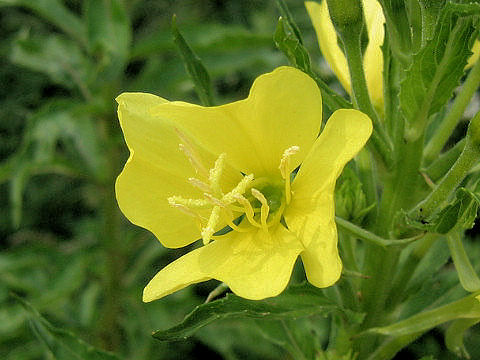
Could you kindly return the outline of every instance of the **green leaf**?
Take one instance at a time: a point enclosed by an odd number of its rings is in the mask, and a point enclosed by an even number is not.
[[[274,41],[276,45],[287,57],[290,63],[297,68],[307,73],[311,73],[311,66],[309,54],[287,19],[280,17],[278,21],[276,30],[274,36]]]
[[[90,52],[100,58],[100,72],[109,80],[114,79],[120,75],[124,69],[128,57],[131,38],[131,31],[129,19],[122,2],[118,0],[89,0],[85,2],[85,18],[87,30],[88,45]]]
[[[89,117],[84,105],[66,100],[53,100],[35,113],[30,119],[24,135],[24,141],[17,153],[0,165],[0,181],[10,180],[10,201],[12,208],[12,220],[15,227],[19,226],[22,214],[22,200],[24,189],[30,177],[42,173],[55,173],[70,176],[87,176],[100,181],[105,180],[106,174],[106,163],[105,154],[99,141],[96,125],[93,119]],[[58,144],[63,145],[59,151]]]
[[[284,0],[277,0],[275,1],[279,10],[281,14],[281,18],[285,19],[285,20],[289,27],[293,32],[298,40],[300,44],[303,44],[301,33],[292,16],[289,10],[287,5]]]
[[[17,296],[15,296],[28,314],[31,327],[37,337],[46,347],[53,358],[60,360],[66,359],[89,360],[117,360],[121,359],[117,355],[95,348],[78,337],[69,331],[55,327],[39,314],[37,310],[25,300]]]
[[[86,43],[86,40],[84,27],[80,19],[65,6],[63,1],[57,0],[0,0],[0,6],[21,6],[31,10],[39,15],[62,30],[73,38],[84,44]]]
[[[445,343],[448,349],[454,353],[459,357],[464,357],[470,360],[470,355],[466,349],[463,341],[465,333],[468,329],[477,324],[480,323],[480,318],[475,319],[461,319],[453,321],[447,329],[445,336]]]
[[[454,89],[458,84],[464,72],[464,68],[471,53],[470,49],[476,36],[475,24],[480,13],[480,4],[458,4],[448,3],[443,9],[438,20],[434,35],[418,53],[414,55],[410,68],[405,72],[406,76],[401,84],[400,97],[400,104],[409,126],[406,136],[412,140],[417,139],[422,133],[426,125],[428,117],[438,111],[450,98]]]
[[[450,254],[446,242],[441,239],[437,240],[432,244],[428,245],[430,239],[426,238],[420,243],[418,243],[417,248],[413,250],[411,255],[407,258],[407,262],[402,264],[402,268],[409,269],[401,277],[395,278],[391,293],[392,297],[391,302],[403,303],[403,307],[400,313],[400,318],[405,318],[421,311],[425,308],[431,305],[434,300],[441,294],[446,291],[444,287],[450,285],[446,280],[442,281],[440,287],[439,284],[441,278],[439,272],[443,268],[450,258]],[[421,247],[426,243],[427,253],[417,250],[419,246]],[[455,284],[457,283],[455,278]]]
[[[455,194],[455,197],[452,202],[425,221],[418,221],[405,214],[405,218],[406,224],[412,227],[423,230],[443,234],[445,234],[452,230],[455,226],[465,229],[469,229],[473,227],[479,205],[480,205],[480,197],[466,188],[458,188]]]
[[[369,329],[367,332],[391,336],[404,336],[426,331],[446,322],[457,319],[476,319],[480,318],[480,301],[476,298],[480,293],[476,293],[451,303],[432,310],[423,312],[391,325]]]
[[[214,104],[211,81],[208,72],[198,56],[193,51],[189,46],[179,31],[176,22],[176,18],[174,15],[172,22],[172,30],[174,37],[175,44],[179,50],[186,69],[188,73],[194,82],[195,90],[203,105],[208,106],[213,106]]]
[[[21,30],[14,44],[11,54],[11,61],[16,64],[47,75],[54,83],[62,85],[68,88],[78,87],[80,91],[85,92],[87,87],[85,80],[89,75],[89,66],[88,61],[83,54],[81,50],[75,42],[61,35],[50,34],[47,36],[32,36],[27,32]]]
[[[480,291],[480,280],[473,267],[467,255],[463,246],[462,239],[463,232],[455,231],[451,231],[447,236],[448,245],[452,256],[453,261],[459,277],[460,282],[465,290],[469,292],[473,292]]]
[[[320,289],[314,287],[306,283],[298,285],[293,285],[285,291],[279,296],[258,301],[248,300],[239,297],[233,294],[227,294],[225,298],[198,306],[189,314],[187,315],[182,323],[169,329],[154,332],[153,336],[162,341],[171,341],[189,337],[199,329],[219,319],[230,318],[244,317],[275,320],[288,319],[294,319],[318,314],[323,315],[339,310],[338,306],[325,296]]]

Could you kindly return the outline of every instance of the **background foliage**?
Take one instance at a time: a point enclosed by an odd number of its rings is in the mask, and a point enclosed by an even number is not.
[[[177,13],[177,26],[210,71],[218,104],[245,97],[255,77],[288,61],[277,49],[273,40],[279,13],[273,1],[153,0],[138,1],[104,0],[0,0],[0,246],[0,358],[9,360],[56,359],[179,359],[198,358],[202,352],[214,359],[269,359],[290,358],[300,346],[305,354],[311,346],[305,339],[312,338],[316,345],[324,343],[328,323],[321,314],[298,320],[296,314],[279,322],[274,316],[263,319],[252,309],[252,317],[247,319],[227,318],[204,327],[187,340],[168,343],[158,341],[150,336],[152,330],[168,328],[178,323],[196,306],[201,304],[217,284],[213,281],[188,288],[159,301],[148,304],[141,303],[141,290],[158,269],[187,251],[163,249],[151,234],[128,223],[117,209],[113,189],[114,181],[128,155],[116,118],[114,97],[123,91],[146,91],[165,97],[199,103],[174,43],[171,28],[172,15]],[[341,91],[320,56],[311,25],[301,2],[291,2],[290,10],[302,32],[314,66],[330,86]],[[455,356],[443,350],[442,338],[435,331],[423,337],[397,357],[433,354],[438,359],[451,359]],[[466,339],[472,358],[480,358],[480,333],[477,326]],[[479,258],[479,241],[468,244],[468,253]],[[294,320],[304,332],[284,332]],[[296,274],[293,281],[300,282],[303,275]]]

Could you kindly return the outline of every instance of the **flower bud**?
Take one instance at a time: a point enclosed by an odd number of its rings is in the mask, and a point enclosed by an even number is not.
[[[350,27],[353,25],[362,25],[363,21],[363,12],[362,7],[361,0],[327,0],[328,7],[330,16],[333,23],[337,31]]]
[[[337,215],[347,220],[360,223],[366,214],[365,210],[367,207],[366,198],[362,188],[362,184],[356,175],[355,172],[348,168],[345,168],[339,180],[335,194],[335,205],[336,209],[335,211]]]

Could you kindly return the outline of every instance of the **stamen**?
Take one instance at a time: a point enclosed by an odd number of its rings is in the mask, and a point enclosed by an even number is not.
[[[229,226],[234,230],[240,232],[247,232],[251,230],[246,228],[241,228],[232,222],[234,218],[233,213],[230,208],[226,207],[224,207],[223,210],[225,210],[225,213],[222,213],[224,219],[228,226]]]
[[[222,153],[215,162],[214,166],[209,172],[209,182],[214,193],[218,195],[222,194],[220,183],[220,179],[224,168],[226,153]]]
[[[261,192],[254,188],[252,188],[251,191],[252,195],[258,200],[260,201],[261,205],[261,211],[260,215],[261,219],[261,225],[263,230],[267,232],[268,232],[268,228],[267,221],[270,209],[266,198],[265,197]]]
[[[210,202],[204,199],[187,199],[180,196],[172,196],[167,199],[169,204],[174,207],[176,207],[176,205],[182,205],[191,208],[204,208],[209,206]]]
[[[190,177],[192,178],[188,178],[188,180],[190,183],[190,184],[204,192],[211,192],[211,189],[209,185],[202,181],[196,178]]]
[[[204,193],[205,198],[209,201],[214,205],[216,206],[225,207],[226,205],[225,203],[220,200],[216,198],[212,195],[208,193]]]
[[[211,213],[210,217],[208,221],[207,226],[202,229],[201,234],[204,245],[207,245],[210,241],[212,236],[215,232],[215,228],[218,223],[220,219],[220,210],[221,210],[220,206],[214,206]]]
[[[300,150],[299,146],[291,146],[285,150],[282,156],[279,167],[282,177],[285,181],[285,189],[286,203],[289,204],[291,200],[291,189],[290,170],[289,172],[290,164],[290,158]]]
[[[202,219],[200,215],[186,206],[181,204],[175,203],[171,203],[169,202],[171,206],[176,208],[185,214],[186,214],[196,219],[198,230],[199,228],[200,232],[203,226],[202,223]]]
[[[236,196],[235,194],[235,199],[244,207],[243,209],[246,215],[249,222],[253,225],[257,227],[261,227],[261,226],[254,218],[254,212],[253,208],[250,203],[246,198],[241,195],[237,194]]]
[[[203,165],[200,157],[195,150],[194,147],[187,137],[179,130],[176,128],[174,129],[182,142],[179,145],[179,149],[185,153],[195,171],[206,177],[208,176],[208,172]]]
[[[229,204],[233,203],[233,202],[237,201],[236,195],[242,195],[245,193],[246,189],[251,182],[252,182],[254,178],[254,174],[250,174],[243,177],[241,181],[239,182],[235,188],[223,196],[223,201]]]

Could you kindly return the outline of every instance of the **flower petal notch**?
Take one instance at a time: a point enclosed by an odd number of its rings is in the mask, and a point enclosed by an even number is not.
[[[171,102],[150,94],[124,93],[117,98],[119,119],[131,155],[116,182],[116,195],[121,210],[131,222],[150,230],[165,247],[181,247],[202,239],[200,246],[160,270],[145,288],[143,301],[153,301],[195,283],[215,279],[225,282],[235,294],[248,299],[261,299],[278,295],[287,286],[297,257],[301,256],[309,281],[319,287],[331,286],[339,278],[342,266],[338,253],[333,197],[335,183],[344,166],[365,145],[372,131],[370,119],[358,110],[339,110],[333,114],[319,138],[322,113],[322,99],[316,83],[304,73],[291,67],[281,67],[256,79],[247,99],[220,106],[206,107],[180,102]]]

